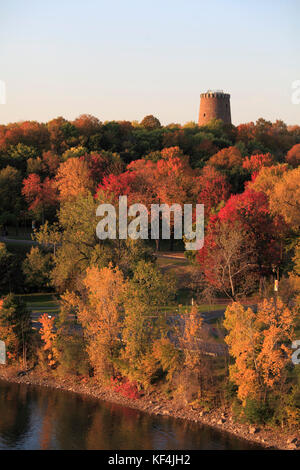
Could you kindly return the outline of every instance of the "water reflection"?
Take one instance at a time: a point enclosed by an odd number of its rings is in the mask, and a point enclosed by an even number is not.
[[[11,384],[0,381],[0,449],[130,449],[253,449],[258,447],[227,435],[196,424],[165,417],[148,415],[139,411],[108,403],[101,402],[71,393],[19,384]]]

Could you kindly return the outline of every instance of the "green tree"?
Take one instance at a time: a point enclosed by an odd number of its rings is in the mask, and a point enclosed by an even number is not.
[[[33,239],[37,241],[40,245],[49,246],[47,247],[53,246],[53,252],[54,258],[56,255],[56,248],[61,242],[62,238],[62,234],[59,228],[58,223],[54,223],[50,225],[47,220],[44,225],[40,226],[39,230],[35,229],[34,232]]]
[[[169,304],[173,299],[175,292],[175,282],[171,277],[165,275],[150,262],[140,261],[136,266],[133,277],[127,284],[124,296],[124,308],[125,312],[122,338],[123,336],[124,347],[123,360],[124,374],[129,376],[130,379],[138,380],[145,385],[149,379],[145,374],[145,361],[149,364],[152,355],[154,342],[166,337],[168,328],[167,327],[166,316],[163,311],[163,307]],[[153,373],[152,366],[150,368],[150,377]]]
[[[29,158],[27,161],[27,175],[34,173],[41,175],[43,172],[43,168],[42,159],[39,157],[35,158]]]
[[[32,247],[29,253],[28,252],[22,266],[23,272],[25,277],[25,281],[26,285],[32,289],[43,290],[49,286],[50,280],[50,273],[52,265],[51,254],[49,253],[43,253],[39,247]]]
[[[26,170],[26,164],[27,160],[31,158],[35,159],[38,155],[38,154],[37,150],[33,147],[20,143],[16,144],[18,145],[10,146],[8,150],[8,154],[11,160],[12,164],[12,165],[21,170],[24,171]]]
[[[53,283],[58,290],[64,292],[67,288],[73,290],[81,281],[82,275],[88,266],[96,265],[100,268],[108,266],[110,262],[120,267],[125,274],[132,274],[135,266],[140,259],[151,259],[150,248],[146,246],[143,240],[109,240],[98,240],[96,233],[96,227],[99,220],[96,216],[96,212],[99,202],[94,199],[91,194],[79,196],[75,199],[65,202],[61,207],[58,215],[59,221],[59,229],[62,235],[61,244],[57,246],[56,255],[54,261],[55,265],[51,275]]]
[[[21,292],[23,282],[22,273],[20,273],[20,263],[19,256],[16,254],[10,253],[4,243],[0,243],[0,270],[1,274],[0,279],[0,295],[6,294],[14,291]]]
[[[160,121],[157,118],[152,115],[146,115],[141,122],[141,126],[149,130],[158,129],[161,127]]]
[[[21,178],[21,171],[11,166],[8,166],[0,171],[0,224],[6,225],[13,222],[16,226],[20,216],[20,212],[22,208],[21,187],[22,183]]]
[[[3,299],[2,299],[0,307],[0,329],[3,341],[6,341],[5,330],[8,336],[13,336],[13,340],[9,339],[9,347],[8,349],[12,359],[21,359],[25,367],[27,364],[27,360],[32,341],[32,328],[30,312],[27,308],[26,303],[21,299],[13,294],[10,294]]]

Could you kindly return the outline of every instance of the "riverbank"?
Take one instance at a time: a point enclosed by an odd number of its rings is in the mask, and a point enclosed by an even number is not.
[[[0,366],[0,378],[9,382],[20,383],[58,389],[89,396],[98,399],[143,411],[147,413],[173,417],[174,418],[187,420],[212,427],[213,428],[267,448],[290,450],[300,449],[300,433],[293,432],[293,433],[280,429],[280,431],[274,429],[252,426],[234,422],[230,409],[220,409],[208,412],[188,406],[181,406],[177,405],[171,400],[161,393],[154,391],[144,394],[140,399],[131,399],[123,396],[116,392],[111,388],[102,388],[92,379],[82,379],[72,376],[63,377],[55,376],[51,373],[38,370],[33,370],[22,376],[18,376],[19,369],[13,366],[9,367],[4,366]]]

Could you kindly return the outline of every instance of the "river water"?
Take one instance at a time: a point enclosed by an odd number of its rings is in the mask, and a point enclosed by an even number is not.
[[[22,384],[12,384],[0,380],[0,449],[86,449],[119,450],[132,449],[136,450],[147,449],[151,450],[196,449],[257,449],[258,447],[238,439],[198,424],[161,416],[154,416],[135,410],[117,405],[93,399],[73,393]]]

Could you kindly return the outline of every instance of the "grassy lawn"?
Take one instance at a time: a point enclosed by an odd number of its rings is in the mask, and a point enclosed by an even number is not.
[[[55,301],[57,298],[55,294],[49,293],[35,293],[33,294],[24,294],[18,295],[27,303],[47,303]]]
[[[19,297],[23,299],[26,303],[28,308],[31,312],[33,317],[36,318],[45,313],[53,315],[57,315],[59,312],[59,308],[58,297],[54,294],[36,293],[38,294],[33,294],[19,295]]]
[[[191,300],[191,294],[187,294],[190,283],[191,285],[193,273],[195,268],[184,258],[175,259],[177,258],[171,258],[157,257],[157,265],[164,274],[168,274],[173,275],[177,282],[177,286],[179,290],[177,297],[178,303],[191,303],[187,300],[188,296]],[[183,301],[180,297],[184,297]]]

